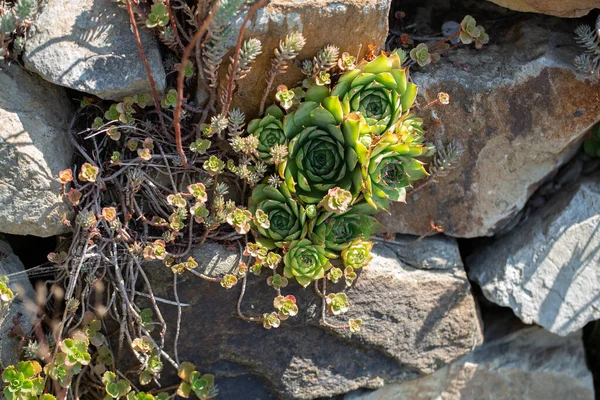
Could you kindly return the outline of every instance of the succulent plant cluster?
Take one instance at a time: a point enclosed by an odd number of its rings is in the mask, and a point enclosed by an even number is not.
[[[166,400],[171,397],[166,391],[155,394],[132,390],[136,386],[122,374],[114,373],[116,366],[106,338],[100,331],[103,325],[92,312],[85,312],[80,327],[71,333],[69,337],[54,345],[51,335],[46,340],[45,344],[56,348],[56,355],[43,368],[38,361],[31,360],[8,366],[2,374],[4,400],[56,400],[55,396],[47,393],[47,384],[50,379],[65,390],[71,388],[74,376],[81,373],[84,368],[101,378],[105,400],[116,399],[139,400]],[[177,390],[177,395],[187,399],[193,393],[198,399],[205,400],[215,397],[217,393],[213,375],[200,375],[191,363],[185,362],[179,367],[180,384]],[[162,363],[158,357],[157,345],[148,335],[132,340],[131,348],[147,356],[144,369],[139,373],[139,384],[146,385],[157,378],[162,370]],[[37,358],[44,352],[52,349],[44,349],[36,342],[30,342],[26,350],[27,357],[31,359]],[[150,309],[141,310],[142,324],[150,328],[152,313]]]
[[[249,270],[258,272],[265,265],[274,271],[269,283],[278,291],[292,279],[305,287],[320,280],[338,281],[343,277],[348,287],[356,278],[356,270],[369,265],[372,244],[369,240],[379,227],[374,213],[388,209],[390,201],[405,201],[406,193],[413,183],[428,176],[423,159],[433,154],[433,146],[424,143],[422,120],[410,114],[417,95],[417,86],[410,81],[403,53],[382,54],[356,64],[345,55],[338,60],[337,51],[328,48],[302,69],[307,75],[302,87],[289,90],[285,87],[278,88],[278,105],[269,106],[264,116],[249,123],[248,132],[257,139],[257,154],[272,170],[273,174],[254,187],[249,202],[250,224],[257,241],[248,245],[246,254],[254,255],[255,263]],[[328,312],[336,316],[345,313],[349,306],[346,293],[330,293],[326,299]],[[275,305],[277,311],[263,315],[265,328],[277,328],[283,318],[281,308],[284,297],[280,296]],[[271,254],[281,254],[282,265],[265,262]],[[297,313],[295,299],[284,299],[294,307],[294,313],[286,314],[286,318]],[[347,327],[353,330],[359,330],[360,321],[354,320]],[[294,103],[293,99],[298,93],[301,100]]]
[[[45,383],[45,379],[41,376],[42,368],[37,361],[23,361],[14,366],[12,365],[7,367],[2,374],[2,379],[4,386],[3,392],[5,400],[28,400],[33,399],[38,400],[56,400],[55,396],[48,394],[43,394]]]

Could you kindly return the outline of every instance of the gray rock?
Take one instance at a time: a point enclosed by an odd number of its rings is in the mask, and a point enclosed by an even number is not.
[[[536,323],[559,335],[565,335],[578,330],[589,321],[600,318],[600,275],[597,270],[600,263],[600,177],[587,179],[563,189],[542,208],[516,229],[487,246],[478,250],[468,260],[470,278],[479,283],[485,296],[494,303],[512,308],[516,315],[526,323]]]
[[[396,203],[391,206],[391,214],[382,213],[380,217],[386,231],[421,235],[429,231],[432,221],[441,225],[448,236],[470,238],[496,235],[524,207],[529,197],[553,172],[570,159],[579,148],[581,140],[600,118],[597,108],[596,89],[593,83],[574,73],[572,59],[580,52],[573,40],[574,26],[556,18],[537,16],[501,25],[493,32],[491,43],[479,51],[470,46],[463,46],[444,55],[439,63],[413,72],[413,79],[419,86],[419,104],[426,104],[437,99],[438,92],[447,92],[451,102],[445,106],[437,105],[418,112],[424,119],[428,139],[445,143],[455,140],[462,144],[465,153],[448,176],[408,196],[407,204]]]
[[[72,107],[64,90],[22,70],[16,66],[0,69],[0,166],[0,232],[23,235],[32,235],[45,237],[55,235],[65,231],[62,221],[70,209],[63,201],[60,193],[61,186],[56,179],[59,171],[70,167],[72,155],[72,147],[67,137],[69,121],[72,115]]]
[[[585,174],[590,174],[600,169],[600,159],[596,159],[588,158],[584,163],[582,171]]]
[[[546,0],[541,2],[536,0],[487,0],[507,8],[518,11],[532,13],[538,13],[558,16],[564,18],[577,18],[585,15],[595,8],[599,8],[600,4],[597,0]]]
[[[42,76],[46,80],[59,85],[96,95],[104,99],[119,100],[126,96],[150,92],[150,83],[140,57],[126,10],[119,7],[116,2],[109,0],[45,0],[42,11],[37,17],[26,43],[24,58],[26,67]],[[144,26],[139,26],[143,47],[158,90],[163,91],[165,87],[165,75],[157,42]]]
[[[538,327],[528,327],[488,341],[487,336],[485,344],[460,360],[424,378],[397,384],[387,385],[373,392],[355,392],[344,397],[345,400],[392,400],[399,399],[422,400],[546,400],[551,399],[594,400],[594,390],[592,376],[586,365],[585,354],[581,338],[581,330],[565,337],[556,336]]]
[[[10,338],[9,334],[14,325],[14,319],[17,318],[20,326],[26,334],[31,330],[34,319],[36,316],[35,309],[32,302],[35,298],[34,290],[25,273],[24,267],[20,260],[12,251],[10,246],[0,234],[0,275],[8,276],[9,280],[8,285],[16,296],[10,304],[7,310],[0,310],[0,363],[5,367],[19,361],[19,352],[18,339]]]
[[[477,309],[462,264],[455,240],[435,236],[413,246],[376,244],[370,266],[361,272],[355,285],[348,293],[351,309],[344,319],[328,318],[334,324],[344,323],[349,318],[363,318],[362,331],[354,334],[344,331],[334,331],[318,326],[321,301],[311,288],[303,289],[294,283],[284,289],[282,293],[296,296],[301,312],[297,317],[287,320],[277,329],[266,330],[259,324],[242,321],[236,316],[235,308],[241,285],[226,291],[218,284],[203,281],[189,273],[179,277],[178,290],[180,300],[191,305],[182,309],[182,326],[178,349],[180,358],[191,361],[201,370],[227,377],[258,377],[282,399],[308,399],[345,393],[362,387],[375,388],[386,382],[398,382],[429,374],[468,353],[482,341],[481,327]],[[234,269],[238,261],[238,247],[224,248],[214,243],[192,251],[194,257],[210,275],[221,275]],[[258,316],[273,310],[274,290],[266,285],[265,277],[250,275],[242,310],[247,315]],[[173,299],[173,279],[170,270],[159,264],[149,264],[147,268],[156,296]],[[176,313],[173,306],[164,305],[163,314],[171,329],[168,343],[172,343]],[[240,385],[235,392],[228,388],[229,399],[245,398],[246,386]],[[343,284],[330,285],[329,292],[343,290]],[[413,238],[400,238],[401,243]]]

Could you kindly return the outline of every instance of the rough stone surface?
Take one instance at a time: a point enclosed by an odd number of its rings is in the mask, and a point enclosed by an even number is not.
[[[46,80],[59,85],[96,95],[104,99],[119,100],[126,96],[150,92],[150,84],[136,45],[126,10],[119,8],[116,2],[109,0],[45,0],[41,13],[37,16],[28,38],[24,55],[24,60],[26,67],[42,76]],[[155,40],[143,26],[139,26],[143,47],[156,83],[159,92],[165,89],[165,75],[158,46]]]
[[[346,51],[355,56],[362,44],[361,56],[366,53],[368,44],[382,46],[388,34],[388,20],[390,0],[350,0],[341,2],[337,0],[273,0],[264,8],[258,11],[256,16],[245,32],[246,38],[255,37],[261,40],[263,47],[263,54],[259,57],[246,78],[240,82],[239,89],[236,93],[234,105],[239,107],[249,115],[255,115],[258,111],[261,98],[266,87],[265,73],[270,67],[274,49],[278,47],[280,40],[293,31],[300,31],[307,40],[307,44],[299,55],[297,60],[312,59],[319,49],[329,44],[339,47],[341,53]],[[276,87],[282,83],[292,88],[302,79],[301,68],[291,65],[287,74],[278,77],[275,81],[267,106],[273,102]]]
[[[488,0],[499,5],[517,11],[538,13],[556,16],[566,18],[577,18],[585,15],[595,8],[600,8],[600,0]]]
[[[61,222],[69,208],[63,201],[60,193],[61,187],[56,178],[59,171],[70,166],[72,154],[72,148],[67,136],[68,126],[72,113],[72,107],[64,90],[48,83],[36,76],[27,73],[14,65],[9,68],[0,69],[0,166],[0,232],[23,235],[50,236],[58,234],[65,230]]]
[[[600,275],[598,268],[600,261],[600,178],[596,177],[565,188],[527,221],[486,247],[477,250],[468,260],[470,278],[478,282],[487,298],[500,305],[512,308],[516,315],[527,323],[535,323],[558,335],[565,335],[578,330],[589,321],[600,318]]]
[[[26,332],[31,330],[33,321],[36,315],[32,307],[28,306],[34,298],[34,290],[25,273],[23,265],[19,259],[12,251],[10,246],[0,234],[0,275],[10,276],[8,285],[16,296],[7,309],[0,312],[0,362],[4,367],[13,364],[19,361],[19,354],[18,341],[9,337],[9,333],[14,325],[13,319],[18,318],[20,327]]]
[[[195,363],[199,369],[232,379],[237,377],[238,386],[227,385],[228,399],[244,398],[247,391],[256,392],[257,377],[267,385],[262,390],[271,390],[281,399],[308,399],[345,393],[362,387],[375,388],[386,382],[402,381],[431,373],[471,351],[482,339],[480,320],[462,265],[455,240],[440,237],[427,239],[414,246],[376,245],[370,266],[361,273],[355,285],[348,293],[351,309],[346,318],[363,318],[363,327],[360,333],[336,332],[318,326],[320,300],[311,287],[304,289],[294,284],[283,290],[284,294],[295,294],[301,311],[300,315],[283,323],[279,329],[265,330],[260,324],[245,322],[235,316],[235,307],[241,284],[227,292],[218,284],[202,281],[192,275],[181,275],[178,285],[179,300],[192,306],[182,308],[182,329],[178,348],[180,357]],[[237,245],[230,249],[212,244],[193,251],[193,257],[212,275],[220,275],[237,266]],[[258,278],[252,275],[249,279],[242,310],[247,315],[258,316],[273,309],[272,303],[275,291],[267,286],[264,277]],[[173,299],[173,280],[171,272],[162,265],[152,264],[148,266],[156,296]],[[174,326],[176,313],[172,306],[164,305],[163,314],[170,326]],[[340,291],[344,285],[330,285],[329,291]],[[347,320],[330,317],[331,323],[343,323]],[[253,380],[248,385],[243,380]]]
[[[389,400],[396,399],[429,400],[433,399],[444,400],[544,400],[551,399],[594,400],[594,390],[591,373],[586,366],[585,355],[580,331],[565,337],[556,336],[538,327],[522,327],[516,331],[495,337],[488,337],[486,325],[486,341],[482,346],[460,360],[426,377],[398,384],[387,385],[380,389],[370,392],[355,392],[344,397],[345,400]],[[506,321],[495,321],[497,325]]]
[[[571,70],[573,57],[580,51],[575,47],[572,31],[577,24],[549,17],[522,20],[507,31],[492,36],[493,43],[480,51],[464,47],[451,52],[440,63],[412,76],[421,89],[420,104],[426,104],[435,99],[440,91],[450,93],[450,104],[446,106],[436,105],[418,113],[424,117],[429,140],[447,143],[451,140],[459,141],[465,150],[463,157],[450,175],[408,197],[407,204],[394,204],[391,215],[381,214],[386,230],[392,232],[423,234],[429,230],[431,221],[441,224],[448,235],[468,238],[492,235],[504,226],[524,205],[531,194],[547,176],[573,154],[585,132],[600,119],[600,106],[596,99],[596,89],[592,82],[582,80]]]

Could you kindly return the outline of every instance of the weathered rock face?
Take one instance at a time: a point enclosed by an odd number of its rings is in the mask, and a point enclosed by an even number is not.
[[[131,29],[127,11],[119,8],[116,2],[109,0],[46,0],[41,13],[37,16],[28,38],[24,55],[24,60],[26,67],[42,76],[46,80],[59,85],[96,95],[104,99],[117,100],[133,94],[150,92],[150,84],[136,45],[135,39]],[[165,74],[157,43],[144,26],[139,26],[143,47],[156,83],[157,89],[161,92],[165,87]]]
[[[340,53],[347,52],[355,56],[362,44],[361,56],[365,54],[368,44],[382,46],[388,34],[388,17],[391,0],[351,0],[342,2],[335,0],[273,0],[264,8],[258,11],[256,16],[246,30],[246,38],[254,37],[261,40],[263,47],[263,53],[257,60],[248,76],[240,84],[234,100],[234,106],[240,107],[248,115],[255,115],[259,110],[260,100],[266,87],[265,74],[270,68],[274,49],[278,47],[281,40],[292,31],[300,31],[306,39],[307,43],[297,60],[312,59],[319,49],[329,44],[339,47]],[[291,65],[287,74],[278,77],[275,81],[267,106],[274,102],[275,89],[280,83],[293,87],[302,79],[301,68]]]
[[[452,400],[481,400],[485,399],[504,400],[518,399],[529,400],[563,399],[584,400],[594,400],[594,390],[591,373],[586,366],[585,355],[580,331],[565,337],[555,336],[538,327],[527,327],[506,335],[489,338],[486,332],[486,342],[472,353],[427,377],[397,384],[387,385],[373,392],[348,394],[344,400],[383,400],[400,399],[423,400],[437,399]]]
[[[61,186],[56,180],[59,171],[70,166],[72,154],[72,148],[67,136],[69,123],[72,113],[72,107],[64,90],[48,83],[36,76],[30,75],[16,66],[0,70],[0,166],[0,232],[24,235],[28,234],[43,237],[55,235],[64,231],[62,220],[70,208],[64,203],[60,194]]]
[[[227,292],[217,284],[202,281],[192,275],[183,275],[178,284],[179,300],[192,306],[183,308],[179,356],[196,364],[200,370],[231,378],[238,377],[237,386],[226,388],[228,398],[245,398],[247,387],[243,382],[258,377],[282,399],[308,399],[345,393],[363,387],[376,388],[387,382],[401,381],[429,374],[469,352],[481,342],[481,328],[477,310],[462,265],[456,244],[451,238],[429,238],[414,246],[377,245],[374,250],[375,256],[368,268],[362,271],[355,285],[348,293],[351,309],[346,318],[363,318],[363,327],[360,333],[336,332],[318,326],[320,300],[310,287],[305,290],[293,283],[283,293],[295,295],[302,314],[286,321],[277,329],[265,330],[262,325],[241,321],[234,313],[240,285]],[[213,275],[223,274],[237,265],[237,245],[232,251],[217,245],[208,245],[194,251],[193,257]],[[275,292],[266,285],[264,278],[250,276],[242,310],[247,315],[258,316],[273,309],[272,303]],[[152,264],[147,267],[157,296],[173,299],[171,272],[163,266]],[[165,304],[163,314],[170,326],[174,326],[176,315],[174,307]],[[330,284],[329,292],[342,290],[342,286]],[[342,323],[346,320],[329,317],[331,323]]]
[[[19,326],[26,332],[30,331],[32,327],[33,321],[36,315],[31,306],[27,306],[35,299],[33,288],[26,275],[23,264],[13,252],[10,246],[0,234],[0,275],[10,276],[8,285],[16,296],[6,311],[0,314],[0,362],[4,367],[15,363],[19,361],[19,355],[18,340],[9,337],[9,333],[13,327],[15,318],[19,319]]]
[[[583,16],[587,14],[594,8],[600,8],[600,1],[596,0],[488,0],[499,5],[517,11],[538,13],[556,16],[566,18],[575,18]]]
[[[583,327],[588,321],[600,318],[600,298],[598,294],[600,286],[600,276],[597,269],[600,262],[600,178],[586,180],[565,189],[523,224],[490,245],[479,250],[468,259],[470,278],[478,282],[487,298],[500,305],[512,308],[516,315],[527,323],[536,323],[559,335],[566,335]]]
[[[579,51],[574,47],[571,26],[564,26],[564,21],[546,17],[539,21],[531,19],[518,23],[506,35],[494,36],[494,43],[480,51],[463,48],[449,53],[438,65],[430,66],[422,73],[414,73],[413,78],[420,87],[422,95],[418,99],[422,105],[434,100],[440,91],[450,93],[450,105],[438,105],[418,113],[425,118],[429,139],[443,141],[458,140],[465,150],[462,159],[450,175],[408,197],[407,204],[394,204],[391,215],[381,214],[386,231],[421,234],[429,230],[431,221],[442,224],[447,235],[467,238],[492,235],[505,225],[522,207],[544,178],[572,155],[584,133],[600,119],[600,107],[596,99],[596,90],[591,82],[579,80],[571,70],[572,57]]]

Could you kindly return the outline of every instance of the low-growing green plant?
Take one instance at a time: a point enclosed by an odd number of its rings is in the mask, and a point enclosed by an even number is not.
[[[152,4],[151,11],[148,15],[148,19],[146,21],[146,27],[153,28],[158,26],[162,27],[166,26],[169,22],[169,12],[167,7],[164,3],[159,2]]]
[[[71,384],[73,377],[81,372],[83,366],[87,366],[91,360],[91,356],[88,347],[90,343],[88,337],[82,332],[77,332],[74,337],[65,339],[58,346],[58,351],[54,357],[53,361],[47,364],[44,368],[44,372],[64,388],[68,388]]]
[[[108,371],[103,374],[102,381],[105,386],[105,390],[107,394],[106,399],[116,399],[124,397],[131,391],[131,385],[127,381],[121,380],[117,380],[117,376],[112,372]]]
[[[20,362],[15,366],[8,366],[1,375],[5,386],[3,392],[6,400],[23,400],[38,399],[44,389],[44,379],[40,376],[42,369],[39,363],[35,361]],[[45,395],[42,399],[47,400],[54,399],[54,396]]]
[[[188,362],[183,362],[178,371],[178,375],[182,381],[177,390],[177,395],[188,399],[192,393],[195,394],[198,399],[203,400],[209,399],[215,397],[216,395],[214,383],[214,376],[209,374],[201,374],[195,370],[195,366]]]

